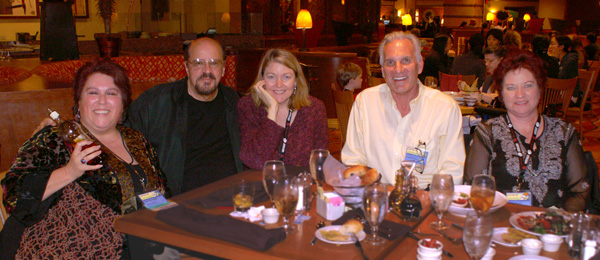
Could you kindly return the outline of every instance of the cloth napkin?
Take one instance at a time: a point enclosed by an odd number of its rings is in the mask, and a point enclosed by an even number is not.
[[[411,227],[398,223],[386,220],[385,220],[380,224],[378,234],[380,236],[389,240],[394,240],[399,237],[404,237],[411,229]],[[338,219],[331,224],[335,225],[343,225],[345,222],[358,216],[364,219],[364,215],[362,209],[358,208],[359,209],[354,209],[347,212]],[[364,230],[367,234],[371,234],[371,229],[369,223],[364,223]]]
[[[204,197],[199,198],[186,201],[185,204],[194,204],[203,206],[205,208],[228,207],[233,207],[232,197],[233,195],[233,191],[232,187],[230,187],[215,191]],[[254,204],[258,204],[268,200],[269,197],[265,190],[262,182],[254,182],[253,184],[255,188],[254,200]]]
[[[230,217],[226,215],[213,215],[204,213],[188,208],[183,205],[180,205],[175,207],[159,211],[156,216],[157,219],[173,226],[177,227],[195,234],[217,238],[254,249],[265,251],[286,238],[286,234],[283,228],[271,229],[266,229],[258,225]]]

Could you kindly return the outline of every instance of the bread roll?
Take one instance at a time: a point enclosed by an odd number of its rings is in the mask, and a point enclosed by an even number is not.
[[[353,233],[357,235],[358,235],[359,232],[363,230],[363,226],[361,222],[357,220],[353,219],[351,219],[344,223],[340,229],[340,232],[343,234],[348,234]]]
[[[376,169],[372,168],[373,169],[369,169],[366,173],[361,179],[361,185],[369,185],[373,183],[378,180],[379,175],[378,171]]]
[[[351,167],[350,167],[345,170],[343,175],[344,179],[348,178],[353,175],[355,175],[361,178],[366,174],[369,169],[367,166],[361,165],[356,165]]]

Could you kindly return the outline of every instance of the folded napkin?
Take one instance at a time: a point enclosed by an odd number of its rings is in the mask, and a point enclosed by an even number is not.
[[[216,238],[258,250],[267,250],[287,237],[283,228],[271,229],[266,229],[256,224],[247,222],[224,215],[212,215],[204,213],[188,208],[183,205],[180,205],[175,207],[159,211],[156,216],[156,218],[168,224],[199,235],[207,236]]]
[[[233,207],[232,197],[233,195],[233,189],[231,187],[218,190],[213,192],[206,196],[199,198],[186,201],[185,204],[197,204],[202,206],[205,208],[228,207]],[[254,204],[258,204],[268,200],[269,197],[264,188],[262,181],[260,182],[254,182],[253,184],[255,188],[254,200]]]
[[[393,240],[399,237],[404,237],[411,229],[411,227],[398,223],[393,222],[391,221],[385,220],[380,224],[378,233],[380,236],[389,240]],[[343,225],[347,221],[351,219],[355,219],[358,215],[361,219],[365,219],[362,209],[358,208],[347,212],[341,217],[332,223],[334,225]],[[367,234],[371,234],[371,229],[369,224],[366,221],[364,224],[364,230]]]

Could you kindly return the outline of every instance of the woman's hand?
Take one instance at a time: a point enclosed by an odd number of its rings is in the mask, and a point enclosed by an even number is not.
[[[52,119],[48,118],[44,118],[39,124],[33,132],[32,135],[33,135],[45,127],[49,125],[56,126],[56,124]]]
[[[261,80],[257,82],[252,86],[255,90],[260,99],[267,105],[268,112],[268,116],[267,117],[275,122],[276,118],[277,112],[279,108],[279,103],[268,93],[266,89],[264,80]]]
[[[100,155],[101,151],[99,145],[90,147],[83,149],[84,146],[94,143],[90,141],[79,141],[75,146],[70,158],[69,162],[63,167],[68,175],[74,179],[79,178],[85,171],[92,170],[100,169],[103,165],[89,165],[86,163]]]

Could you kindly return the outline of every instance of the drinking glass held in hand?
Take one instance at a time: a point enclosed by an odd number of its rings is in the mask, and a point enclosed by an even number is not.
[[[387,189],[386,185],[379,183],[375,183],[365,187],[363,195],[363,209],[365,217],[371,228],[371,232],[370,236],[365,241],[371,244],[379,244],[383,242],[383,239],[377,235],[378,233],[379,226],[384,219],[387,212],[388,200]]]
[[[442,223],[442,218],[445,213],[450,205],[453,198],[454,192],[454,185],[452,175],[448,174],[434,174],[430,187],[430,191],[429,192],[430,196],[431,204],[436,213],[438,217],[438,221],[430,223],[430,227],[434,229],[441,230],[448,228],[449,225],[443,222]]]
[[[274,188],[273,196],[277,210],[283,215],[283,226],[287,234],[288,233],[292,233],[296,231],[296,228],[290,224],[290,218],[295,211],[298,200],[299,191],[298,188],[297,177],[282,175],[277,177]]]
[[[317,184],[317,189],[320,197],[323,192],[322,187],[325,182],[325,178],[323,170],[323,165],[326,159],[329,155],[329,151],[324,149],[313,149],[311,153],[309,161],[310,170],[313,178]]]
[[[481,259],[486,253],[490,246],[493,233],[493,223],[491,215],[479,215],[474,212],[469,212],[466,217],[463,232],[463,243],[466,251],[473,260]]]
[[[472,207],[477,213],[479,215],[483,215],[487,213],[492,206],[494,201],[496,188],[494,176],[483,174],[478,175],[474,176],[471,186],[470,193],[470,203]]]
[[[264,163],[263,170],[263,183],[265,190],[271,199],[273,207],[275,207],[274,202],[273,194],[274,186],[277,177],[285,175],[285,167],[283,161],[273,160],[269,160]]]

